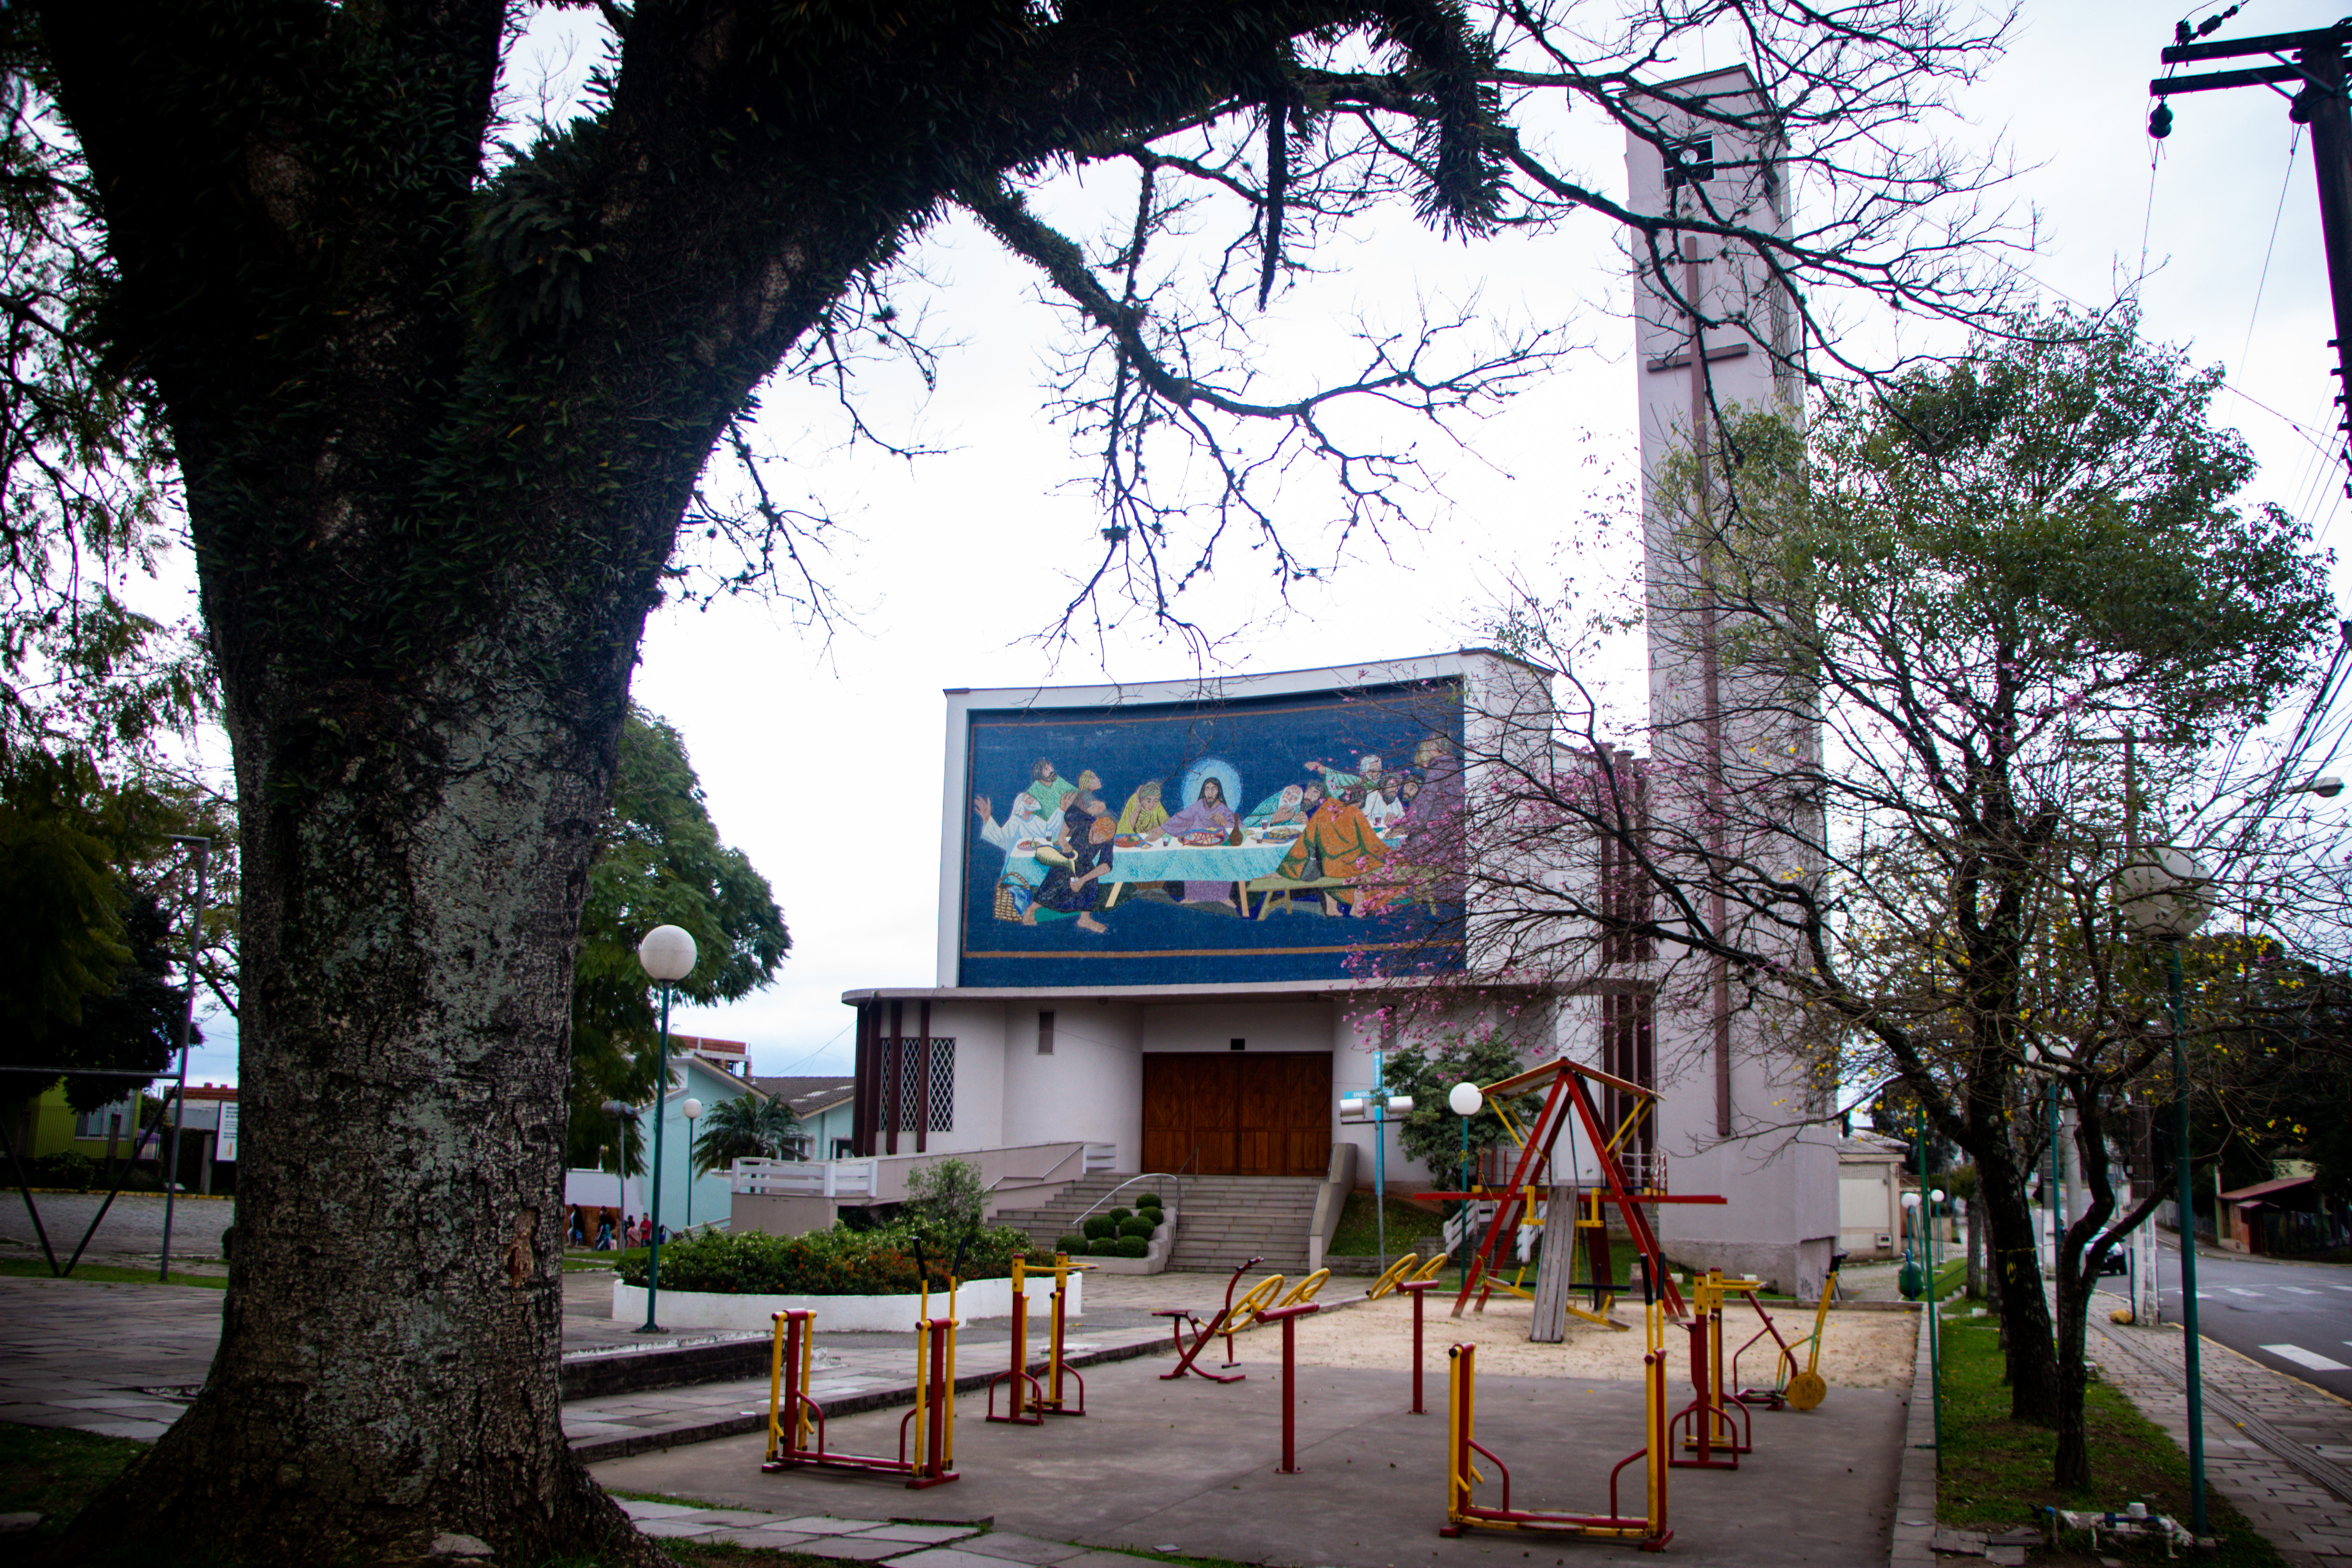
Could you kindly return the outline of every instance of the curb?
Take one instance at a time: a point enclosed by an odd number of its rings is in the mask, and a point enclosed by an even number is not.
[[[765,1430],[769,1416],[763,1413],[719,1418],[667,1429],[570,1443],[573,1458],[590,1463]],[[827,1401],[824,1411],[828,1419],[912,1404],[913,1386],[908,1384]],[[1165,1342],[1155,1339],[1065,1355],[1065,1366],[1082,1367],[1150,1356],[1166,1349]],[[955,1385],[958,1395],[983,1391],[998,1373],[992,1372],[959,1376]]]
[[[1935,1449],[1934,1394],[1928,1337],[1923,1317],[1916,1342],[1914,1379],[1908,1399],[1895,1501],[1895,1515],[1888,1559],[1889,1568],[1934,1568],[1937,1561],[1932,1545],[1937,1531],[1937,1469],[1940,1455]]]

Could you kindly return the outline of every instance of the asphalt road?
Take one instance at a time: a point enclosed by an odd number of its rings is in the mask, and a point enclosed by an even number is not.
[[[2352,1267],[2274,1262],[2258,1258],[2219,1258],[2201,1252],[2196,1261],[2200,1333],[2263,1364],[2352,1400]],[[2168,1247],[2164,1259],[2161,1308],[2167,1321],[2179,1321],[2181,1310],[2178,1252]]]

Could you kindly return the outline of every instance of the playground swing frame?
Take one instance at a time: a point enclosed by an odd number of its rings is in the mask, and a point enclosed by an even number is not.
[[[1616,1138],[1606,1132],[1587,1083],[1597,1083],[1635,1098],[1638,1111],[1627,1113],[1621,1137],[1657,1099],[1654,1091],[1623,1079],[1562,1058],[1482,1088],[1487,1102],[1497,1104],[1508,1097],[1548,1085],[1541,1109],[1522,1132],[1513,1118],[1504,1121],[1519,1147],[1512,1175],[1501,1191],[1434,1192],[1425,1196],[1470,1202],[1493,1201],[1496,1206],[1485,1237],[1473,1256],[1450,1315],[1460,1319],[1475,1293],[1480,1311],[1496,1289],[1517,1292],[1501,1278],[1516,1236],[1515,1213],[1534,1213],[1536,1178],[1550,1160],[1553,1146],[1563,1131],[1580,1124],[1593,1149],[1601,1178],[1591,1195],[1596,1213],[1603,1203],[1616,1205],[1623,1215],[1631,1239],[1666,1316],[1680,1321],[1689,1313],[1664,1264],[1654,1228],[1643,1206],[1664,1204],[1722,1205],[1727,1201],[1721,1194],[1675,1194],[1633,1191],[1620,1158]]]

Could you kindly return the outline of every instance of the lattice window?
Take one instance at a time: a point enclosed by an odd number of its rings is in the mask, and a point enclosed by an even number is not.
[[[927,1107],[929,1117],[928,1131],[953,1131],[955,1040],[934,1036],[929,1042],[930,1077],[927,1096],[918,1089],[922,1045],[918,1037],[904,1037],[898,1040],[898,1080],[893,1104],[883,1110],[886,1125],[894,1116],[900,1132],[910,1132],[918,1128],[919,1107]]]

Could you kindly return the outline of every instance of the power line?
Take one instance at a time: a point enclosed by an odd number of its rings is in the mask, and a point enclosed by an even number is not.
[[[2288,161],[2252,304],[2245,340],[2238,364],[2241,369],[2244,369],[2261,305],[2286,198],[2291,184],[2303,127],[2296,123],[2292,128]],[[2144,232],[2142,265],[2145,268],[2146,236]]]

